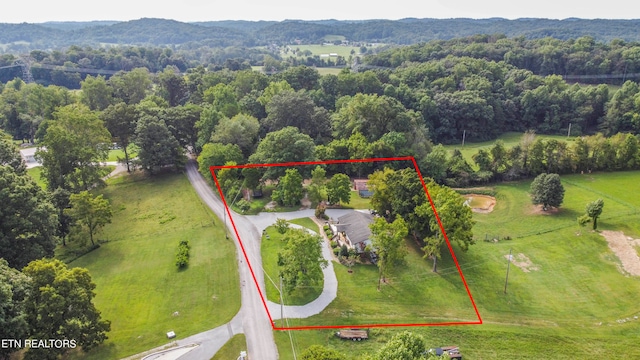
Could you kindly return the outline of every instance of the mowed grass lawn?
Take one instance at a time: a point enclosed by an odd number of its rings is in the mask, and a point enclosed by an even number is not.
[[[473,215],[476,220],[475,234],[479,241],[466,252],[454,249],[484,323],[479,325],[390,329],[371,329],[372,339],[366,342],[356,343],[337,339],[330,330],[292,332],[294,347],[299,351],[315,343],[326,345],[346,354],[348,359],[360,359],[363,353],[375,351],[396,332],[407,330],[425,335],[427,346],[458,345],[466,359],[574,359],[608,357],[640,358],[640,348],[636,345],[640,334],[640,278],[620,273],[618,259],[609,249],[603,236],[577,225],[576,216],[583,214],[586,203],[602,197],[606,203],[598,229],[620,230],[635,238],[640,238],[640,197],[634,195],[640,188],[640,171],[561,176],[566,190],[564,204],[559,212],[551,215],[534,213],[528,194],[530,181],[496,185],[497,203],[493,213]],[[349,293],[352,299],[342,296],[345,285],[349,283],[348,273],[338,270],[339,296],[326,311],[316,317],[316,323],[337,325],[346,320],[358,320],[358,313],[377,308],[380,313],[395,319],[405,305],[403,297],[394,306],[361,284],[350,284],[355,290]],[[451,317],[469,306],[451,296],[457,289],[453,282],[446,288],[424,275],[422,282],[433,281],[433,288],[438,288],[440,297],[422,297],[423,313],[435,304]],[[512,263],[506,295],[504,289],[509,249],[514,255],[523,254],[532,262],[528,272]],[[292,358],[292,347],[287,333],[275,332],[281,358]],[[485,235],[511,236],[513,240],[501,240],[496,243],[483,241]],[[442,279],[450,276],[450,265],[443,259],[439,268]],[[354,274],[364,271],[364,266],[355,267]],[[445,308],[437,302],[448,298]],[[416,311],[415,320],[420,321],[420,313]],[[367,274],[372,280],[375,274]]]
[[[184,174],[172,174],[134,182],[130,176],[117,178],[102,191],[111,202],[114,215],[111,224],[105,227],[99,238],[109,241],[98,249],[74,261],[70,265],[88,268],[97,286],[95,304],[104,318],[111,321],[111,331],[106,342],[85,357],[93,359],[115,359],[142,352],[169,342],[165,333],[173,329],[179,339],[213,328],[231,320],[240,308],[240,297],[235,248],[231,240],[226,240],[221,222],[202,204]],[[179,241],[184,239],[189,240],[191,246],[189,266],[180,272],[175,265],[175,255]]]

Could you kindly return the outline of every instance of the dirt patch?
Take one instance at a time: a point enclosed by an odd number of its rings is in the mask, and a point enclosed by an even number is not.
[[[532,205],[532,209],[529,214],[538,215],[553,215],[558,213],[560,209],[559,208],[551,207],[547,208],[547,211],[543,210],[543,206],[541,205]]]
[[[640,258],[635,248],[636,247],[640,247],[640,239],[635,239],[625,236],[623,232],[619,231],[610,231],[606,230],[599,233],[604,236],[607,241],[609,247],[619,259],[622,266],[622,270],[627,273],[634,276],[640,276]]]
[[[497,200],[494,197],[486,195],[474,194],[468,194],[464,195],[465,201],[465,205],[471,207],[473,212],[480,213],[488,213],[492,212]]]
[[[522,253],[512,255],[511,263],[519,268],[524,272],[538,271],[541,268],[537,265],[533,264],[527,256]],[[508,260],[509,258],[508,254],[503,256]]]
[[[300,201],[301,205],[301,206],[300,210],[304,210],[310,208],[312,204],[311,200],[305,194],[305,197]]]

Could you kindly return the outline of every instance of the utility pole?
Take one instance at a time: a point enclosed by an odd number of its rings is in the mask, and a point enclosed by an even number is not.
[[[466,130],[463,130],[462,146],[463,148],[464,146],[466,134]]]
[[[511,248],[509,253],[508,260],[508,264],[507,269],[505,282],[504,293],[505,295],[507,292],[507,288],[508,280],[510,265],[512,257],[512,250]]]
[[[570,136],[571,127],[571,123],[569,123],[567,138],[571,137]]]
[[[281,313],[281,320],[282,322],[284,318],[283,313],[283,279],[281,275],[280,278],[280,295]]]

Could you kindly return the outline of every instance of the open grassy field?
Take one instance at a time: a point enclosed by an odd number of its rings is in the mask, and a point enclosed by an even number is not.
[[[294,50],[298,49],[303,52],[308,49],[313,55],[317,55],[334,53],[347,59],[351,54],[352,50],[354,51],[354,55],[360,55],[360,47],[347,46],[339,45],[289,45],[290,49]],[[285,58],[288,57],[294,57],[296,56],[293,51],[289,51],[286,53],[283,51],[281,51],[281,56]]]
[[[494,145],[496,140],[493,140],[481,142],[465,142],[464,146],[462,146],[460,138],[460,143],[443,146],[448,150],[452,151],[456,149],[460,150],[464,157],[470,164],[475,165],[471,157],[479,151],[477,150],[483,149],[487,150]],[[499,136],[498,139],[503,141],[506,148],[510,148],[519,143],[524,133],[514,132],[508,132]],[[573,141],[574,137],[568,138],[564,135],[552,135],[536,134],[536,138],[551,139],[555,139],[561,141]]]
[[[237,359],[241,351],[247,351],[246,338],[244,334],[237,334],[232,337],[210,360],[232,360]]]
[[[285,247],[286,243],[280,240],[283,235],[277,232],[276,228],[270,225],[266,230],[261,242],[261,247],[262,265],[264,270],[265,278],[266,295],[268,300],[278,303],[280,302],[279,281],[278,253]],[[284,293],[284,305],[301,305],[309,303],[318,297],[322,291],[323,287],[323,282],[319,282],[316,286],[299,287],[290,293],[286,291]],[[315,232],[318,231],[316,226]]]
[[[111,224],[107,225],[99,238],[106,241],[100,248],[72,262],[71,266],[87,267],[97,285],[95,303],[104,318],[110,320],[112,329],[107,342],[84,357],[94,359],[115,359],[141,352],[167,343],[166,332],[172,330],[181,338],[213,328],[230,320],[240,308],[240,297],[235,248],[231,240],[225,240],[222,224],[198,198],[184,174],[171,174],[149,179],[128,176],[115,178],[103,191],[111,203],[114,214]],[[175,267],[175,255],[179,240],[189,239],[191,246],[189,267],[180,271]]]
[[[578,359],[610,357],[640,358],[637,340],[640,335],[640,278],[624,274],[619,269],[620,262],[600,234],[578,226],[575,218],[583,213],[586,203],[601,197],[605,202],[604,211],[599,221],[599,229],[621,230],[628,236],[640,239],[640,197],[633,195],[639,189],[640,171],[563,176],[562,180],[566,190],[564,203],[559,212],[547,215],[533,210],[528,194],[530,181],[496,185],[497,203],[492,214],[473,214],[477,223],[473,231],[478,241],[468,252],[455,251],[484,323],[480,325],[412,328],[408,330],[425,335],[427,346],[458,345],[465,359]],[[356,320],[358,312],[377,306],[378,312],[372,316],[397,318],[406,305],[402,300],[393,305],[380,297],[388,290],[377,293],[362,285],[349,280],[348,274],[336,266],[339,282],[338,299],[314,320],[323,324],[338,323],[347,319]],[[330,330],[292,332],[293,346],[298,352],[312,344],[326,345],[347,354],[349,359],[359,359],[365,352],[373,352],[398,331],[407,330],[386,328],[371,330],[372,340],[357,343],[336,339]],[[456,287],[452,282],[448,287],[439,286],[439,297],[421,297],[422,312],[428,312],[433,306],[452,318],[469,306],[451,296]],[[440,275],[426,274],[412,274],[415,280],[437,289],[438,280],[446,280],[450,266],[444,259],[440,264]],[[291,342],[287,333],[275,332],[282,360],[293,358]],[[511,263],[507,292],[504,293],[508,254],[510,250],[521,261],[520,253],[530,262]],[[497,242],[484,242],[485,235],[502,239]],[[354,274],[366,272],[365,266],[356,267]],[[364,274],[370,280],[374,278],[374,274]],[[501,240],[507,235],[513,240]],[[441,304],[442,299],[446,299],[446,307]],[[343,288],[348,284],[354,290]]]

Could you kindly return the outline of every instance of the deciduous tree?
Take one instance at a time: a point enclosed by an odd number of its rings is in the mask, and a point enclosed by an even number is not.
[[[8,262],[9,266],[20,269],[33,260],[45,257],[53,256],[56,240],[55,236],[57,224],[56,210],[49,201],[44,191],[26,174],[18,174],[12,167],[5,165],[0,165],[0,201],[2,205],[0,213],[0,258],[4,258]]]
[[[139,121],[137,125],[135,143],[139,146],[140,150],[138,156],[142,168],[150,173],[156,172],[159,168],[170,165],[177,169],[184,165],[185,161],[185,156],[179,143],[169,130],[164,122],[157,118],[149,116],[143,116]]]
[[[312,286],[318,284],[323,278],[322,269],[328,265],[327,261],[322,257],[321,237],[311,234],[304,230],[292,228],[286,232],[282,240],[287,243],[284,248],[278,255],[278,264],[281,268],[280,273],[286,287],[286,292],[291,293],[298,287],[303,286]]]
[[[593,230],[597,230],[597,221],[601,214],[602,214],[604,203],[603,199],[598,199],[586,205],[586,214],[587,215],[591,218],[593,225]]]
[[[103,111],[101,115],[106,127],[111,134],[113,138],[123,149],[125,156],[124,160],[126,164],[128,172],[131,172],[128,146],[132,143],[136,128],[139,114],[135,106],[126,104],[123,102],[114,105],[110,105]]]
[[[110,202],[101,195],[95,196],[86,190],[81,192],[70,196],[70,207],[64,211],[81,229],[85,229],[88,233],[92,245],[95,246],[94,236],[99,232],[104,225],[111,223],[112,213]]]
[[[349,204],[351,196],[351,182],[348,176],[344,174],[334,174],[326,185],[328,201],[333,204],[337,204],[341,202],[345,204]]]
[[[69,268],[62,262],[58,260],[43,260],[32,261],[23,271],[31,280],[30,294],[25,303],[25,311],[27,322],[30,328],[30,336],[35,339],[46,340],[59,340],[63,339],[74,340],[85,351],[92,349],[107,339],[107,334],[110,330],[110,321],[102,319],[100,313],[93,304],[94,292],[96,286],[87,270],[82,268]],[[47,347],[47,348],[30,348],[25,355],[25,359],[56,359],[66,352],[68,348]]]
[[[311,161],[315,160],[315,146],[313,141],[308,135],[300,133],[298,129],[294,127],[286,127],[282,129],[274,132],[268,133],[265,137],[259,144],[254,154],[250,156],[249,162],[254,164],[261,163],[279,163],[303,161]],[[284,167],[270,167],[265,172],[264,179],[276,179],[284,174]]]
[[[89,189],[95,184],[100,182],[104,172],[101,168],[100,162],[107,160],[111,135],[104,125],[103,121],[98,118],[97,114],[91,111],[85,105],[70,105],[59,108],[54,114],[55,121],[50,122],[40,148],[35,154],[42,160],[43,169],[42,173],[46,180],[48,189],[53,190],[59,187],[76,192]]]
[[[29,334],[29,330],[24,309],[26,299],[29,293],[30,283],[30,279],[18,270],[11,268],[5,260],[0,258],[0,339],[23,339],[27,338]],[[10,359],[10,354],[20,349],[2,346],[0,349],[0,359]]]
[[[304,196],[303,179],[297,169],[287,169],[284,176],[279,181],[277,189],[273,193],[274,200],[283,205],[288,206],[296,206]]]
[[[530,192],[531,190],[532,200],[533,204],[542,204],[545,212],[549,206],[558,208],[562,204],[564,196],[564,187],[563,187],[558,174],[548,174],[544,173],[537,176],[532,182]]]
[[[381,283],[393,270],[397,264],[403,262],[407,252],[404,242],[404,238],[408,233],[408,229],[404,220],[399,215],[392,223],[388,223],[383,217],[376,217],[370,225],[372,246],[373,250],[378,256],[379,279],[378,284],[379,289]]]

